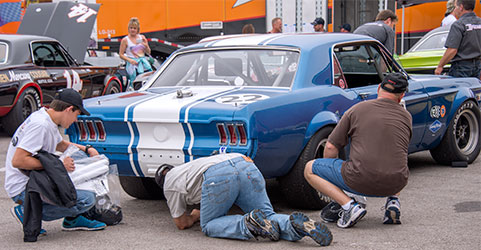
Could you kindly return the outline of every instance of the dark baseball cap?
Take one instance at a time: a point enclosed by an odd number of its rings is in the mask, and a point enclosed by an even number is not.
[[[401,93],[406,92],[406,91],[408,87],[408,83],[407,79],[405,75],[401,73],[391,73],[385,77],[381,83],[381,88],[388,92],[393,93]],[[390,86],[385,86],[388,85]]]
[[[90,113],[84,108],[81,94],[77,91],[71,88],[65,88],[57,91],[57,92],[54,99],[59,100],[72,105],[80,109],[82,115],[85,115],[90,116]]]
[[[339,27],[339,28],[343,28],[348,31],[350,32],[351,30],[351,25],[347,23],[345,24],[344,24],[340,26]]]
[[[165,182],[165,176],[163,173],[164,170],[168,170],[169,171],[174,168],[174,166],[169,164],[162,164],[157,170],[155,174],[155,178],[154,178],[157,185],[162,189]]]
[[[320,17],[318,18],[317,18],[310,24],[315,25],[324,25],[325,23],[324,19]]]

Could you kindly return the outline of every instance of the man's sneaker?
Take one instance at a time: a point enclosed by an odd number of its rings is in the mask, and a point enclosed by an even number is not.
[[[321,210],[320,215],[321,220],[326,223],[331,222],[337,222],[340,217],[339,214],[342,209],[341,205],[334,201],[333,201],[329,203]]]
[[[280,236],[280,229],[278,223],[275,221],[268,220],[263,212],[258,209],[253,210],[245,216],[245,224],[249,230],[255,237],[260,236],[263,238],[268,238],[273,241],[278,241]]]
[[[22,228],[23,230],[23,209],[22,205],[19,205],[12,207],[10,211],[11,211],[12,216],[16,219]],[[47,234],[46,230],[42,229],[41,229],[39,233],[40,236],[43,236]]]
[[[396,198],[388,198],[385,205],[385,213],[383,221],[384,224],[401,224],[400,217],[400,204],[398,199]]]
[[[64,218],[64,220],[62,224],[62,229],[68,231],[82,230],[91,231],[101,230],[105,228],[106,224],[105,223],[94,220],[90,220],[85,217],[81,215],[78,216],[71,220]]]
[[[327,226],[321,223],[312,220],[304,214],[300,212],[295,212],[290,215],[289,219],[291,224],[295,229],[301,236],[309,236],[317,243],[321,246],[326,246],[330,245],[333,237],[330,231]]]
[[[337,222],[338,227],[344,228],[348,228],[353,226],[361,219],[365,216],[366,212],[367,211],[363,208],[357,203],[353,203],[350,208],[346,211],[347,210],[342,209],[340,213],[340,218]]]

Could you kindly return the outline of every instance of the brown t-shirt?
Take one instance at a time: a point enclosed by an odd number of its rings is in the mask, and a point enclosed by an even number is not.
[[[392,100],[383,98],[362,102],[350,108],[342,117],[327,140],[341,150],[350,141],[350,158],[342,164],[341,171],[345,184],[357,192],[368,195],[384,196],[393,195],[400,191],[407,183],[409,172],[407,163],[408,147],[412,132],[412,116],[401,105]]]

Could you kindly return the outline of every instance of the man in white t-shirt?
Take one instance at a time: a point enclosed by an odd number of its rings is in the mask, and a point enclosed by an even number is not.
[[[7,193],[18,205],[11,209],[12,214],[23,226],[23,216],[26,186],[29,179],[27,175],[28,171],[33,170],[39,170],[43,169],[42,165],[39,160],[33,157],[39,150],[43,150],[52,153],[65,151],[71,143],[62,139],[58,126],[68,128],[71,124],[77,120],[77,116],[81,114],[90,115],[90,113],[83,107],[82,96],[76,91],[72,89],[62,89],[57,94],[54,100],[50,103],[49,108],[43,108],[31,114],[17,129],[10,142],[6,157],[5,188]],[[88,219],[81,215],[95,205],[95,194],[89,191],[77,190],[77,204],[70,208],[55,206],[44,202],[42,206],[42,220],[49,221],[65,218],[61,227],[65,230],[99,230],[106,227],[105,223],[100,222]],[[97,151],[89,145],[85,146],[73,144],[84,151],[90,156],[98,155]],[[72,158],[66,157],[63,162],[64,166],[68,172],[74,171],[75,166]],[[46,231],[42,229],[40,235],[46,234]]]
[[[454,4],[455,1],[454,0],[451,0],[447,1],[445,16],[442,21],[441,27],[442,26],[448,26],[454,23],[457,19],[454,14],[455,5]]]
[[[210,237],[246,240],[259,236],[276,241],[280,239],[291,241],[296,241],[308,235],[321,246],[328,246],[332,240],[331,232],[325,225],[310,219],[303,213],[295,212],[289,215],[275,213],[266,192],[264,178],[251,159],[241,154],[235,153],[229,153],[200,158],[176,167],[164,163],[156,172],[156,183],[163,188],[167,203],[176,226],[182,230],[190,227],[199,220],[203,232]],[[226,215],[233,205],[237,205],[246,214],[240,215]],[[194,208],[191,212],[187,212],[187,205],[195,205],[200,203],[200,210]]]

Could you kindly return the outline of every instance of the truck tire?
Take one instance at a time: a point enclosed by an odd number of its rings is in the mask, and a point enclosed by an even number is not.
[[[127,194],[131,196],[139,199],[154,200],[164,199],[163,191],[155,182],[153,178],[140,177],[130,176],[119,176],[120,183],[123,189]]]
[[[41,106],[40,94],[33,88],[29,87],[22,92],[16,104],[10,111],[2,120],[2,124],[5,131],[9,136],[13,135],[20,124],[32,113],[38,110]]]
[[[437,163],[445,165],[450,165],[454,162],[459,161],[463,161],[468,163],[472,163],[476,159],[480,152],[481,113],[479,107],[472,101],[466,101],[457,110],[454,117],[449,124],[443,138],[438,146],[430,150],[431,155]]]
[[[105,90],[105,95],[119,93],[121,92],[120,84],[116,81],[112,81],[107,87],[106,92]]]
[[[321,209],[331,201],[330,198],[318,192],[318,191],[311,187],[304,177],[304,171],[306,163],[310,160],[323,157],[323,151],[329,135],[332,131],[334,127],[324,127],[314,134],[307,144],[296,163],[289,173],[285,176],[279,178],[281,190],[290,206],[303,209]],[[344,158],[344,152],[343,149],[340,153],[340,157]]]

